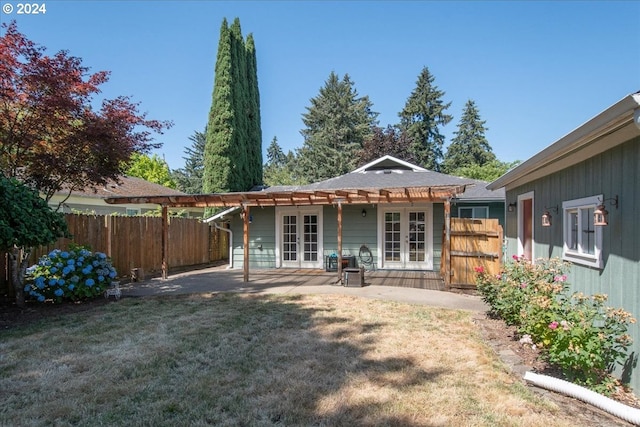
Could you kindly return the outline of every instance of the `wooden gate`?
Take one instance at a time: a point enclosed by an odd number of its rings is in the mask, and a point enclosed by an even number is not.
[[[449,287],[456,288],[475,288],[476,267],[481,267],[489,274],[499,274],[500,272],[503,250],[503,230],[497,219],[475,219],[451,218],[450,245],[451,249],[449,254],[442,254],[441,275],[449,275]],[[447,251],[447,246],[443,243],[443,252]],[[449,260],[450,265],[447,267],[445,260]],[[443,236],[443,242],[447,237]]]

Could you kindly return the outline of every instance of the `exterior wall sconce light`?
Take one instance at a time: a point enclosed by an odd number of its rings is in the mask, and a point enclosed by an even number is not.
[[[513,202],[508,205],[508,212],[514,212],[517,205],[517,203]]]
[[[366,217],[367,213],[366,209],[362,209],[361,214],[363,218]]]
[[[545,227],[550,227],[552,224],[552,216],[549,211],[549,210],[553,210],[556,214],[558,211],[558,207],[557,205],[553,207],[545,207],[545,210],[542,216],[542,226]]]
[[[607,199],[603,199],[597,207],[594,212],[594,226],[608,226],[608,212],[605,208],[605,202],[610,201],[610,204],[617,209],[618,207],[618,194],[615,197]]]

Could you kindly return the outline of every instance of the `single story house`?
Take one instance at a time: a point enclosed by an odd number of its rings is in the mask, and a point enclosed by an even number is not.
[[[623,308],[640,320],[640,91],[622,99],[490,184],[489,190],[506,189],[506,198],[509,208],[506,214],[505,236],[507,243],[507,254],[523,256],[531,260],[556,257],[572,262],[572,267],[568,278],[573,290],[590,295],[605,294],[609,296],[608,305]],[[624,380],[631,380],[635,390],[640,390],[640,375],[635,368],[640,349],[640,324],[636,323],[629,329],[634,341],[632,358],[622,374]]]
[[[445,215],[444,200],[412,201],[410,197],[399,203],[390,203],[384,198],[369,203],[366,199],[344,205],[342,213],[342,255],[350,260],[351,265],[375,269],[440,270]],[[250,268],[300,268],[327,269],[338,251],[337,205],[298,205],[292,203],[253,209],[251,215]],[[410,188],[414,186],[457,187],[457,191],[447,196],[451,204],[451,217],[504,219],[504,190],[486,190],[486,182],[451,176],[431,171],[390,156],[384,156],[347,174],[309,185],[272,187],[263,190],[268,193],[322,191],[361,190],[392,188]],[[235,214],[228,219],[234,236],[233,243],[234,267],[243,267],[242,217]]]
[[[70,195],[68,190],[63,190],[55,193],[49,201],[49,207],[56,209],[60,206],[59,211],[65,213],[76,213],[100,215],[109,215],[113,214],[135,216],[158,210],[158,206],[154,204],[127,204],[117,205],[107,204],[104,200],[110,197],[129,197],[145,195],[185,195],[185,193],[136,177],[122,176],[118,182],[110,182],[105,186],[80,190],[73,190]],[[188,216],[197,217],[202,217],[203,209],[196,209],[188,212]]]
[[[157,203],[165,208],[178,206],[203,207],[217,206],[228,208],[210,219],[220,227],[223,222],[231,234],[231,260],[233,268],[244,268],[247,282],[249,268],[275,268],[332,269],[337,263],[339,272],[345,258],[350,266],[362,266],[373,269],[440,270],[443,244],[447,244],[450,215],[485,217],[494,215],[504,219],[504,190],[486,190],[487,183],[434,172],[386,155],[347,174],[309,185],[272,187],[258,191],[180,196],[116,197],[107,199],[107,203]]]

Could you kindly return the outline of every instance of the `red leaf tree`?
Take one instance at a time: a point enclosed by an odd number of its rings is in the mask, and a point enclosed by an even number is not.
[[[148,119],[138,111],[139,104],[132,102],[128,96],[103,101],[99,111],[92,108],[93,97],[100,92],[100,86],[108,81],[109,72],[101,71],[91,74],[80,58],[71,56],[67,51],[61,51],[52,56],[46,56],[44,47],[35,44],[18,31],[16,23],[3,24],[4,35],[0,39],[0,170],[5,177],[15,177],[41,192],[48,201],[57,192],[101,186],[112,180],[117,180],[124,173],[132,153],[147,153],[161,144],[153,142],[152,133],[162,133],[171,123]]]

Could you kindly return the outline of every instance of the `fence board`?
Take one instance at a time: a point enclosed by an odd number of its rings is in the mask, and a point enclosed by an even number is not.
[[[450,274],[451,280],[451,287],[466,288],[475,288],[476,267],[483,267],[488,274],[499,274],[502,260],[502,253],[503,231],[497,219],[473,219],[451,218],[451,226],[450,239],[451,243],[449,272],[445,271],[447,267],[443,262],[441,269],[442,274]]]
[[[158,217],[138,216],[111,216],[72,214],[64,214],[73,239],[60,239],[54,244],[33,249],[30,264],[36,263],[39,258],[56,248],[67,250],[71,244],[90,246],[91,250],[103,252],[109,256],[120,277],[128,276],[133,268],[142,268],[146,274],[156,274],[162,270],[162,219]],[[168,246],[169,268],[176,269],[205,264],[228,259],[228,234],[196,219],[169,217],[169,235]],[[6,254],[0,252],[0,294],[13,294],[10,284],[10,274]]]

